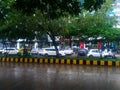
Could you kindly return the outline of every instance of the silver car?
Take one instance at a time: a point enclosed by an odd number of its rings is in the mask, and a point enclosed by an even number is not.
[[[18,54],[18,50],[15,48],[7,48],[3,50],[2,54],[7,55],[17,55]]]
[[[53,48],[41,48],[43,49],[39,51],[39,54],[45,56],[56,56],[56,50]],[[64,51],[60,50],[59,51],[60,56],[65,56],[66,55]]]
[[[102,52],[98,49],[90,49],[87,55],[87,57],[91,57],[89,58],[96,57],[102,57]]]
[[[39,52],[43,49],[37,48],[33,48],[30,52],[31,55],[39,55]]]
[[[108,57],[115,58],[115,54],[110,51],[105,51],[107,50],[103,51],[102,51],[98,49],[90,49],[87,55],[87,57],[91,57],[89,58],[94,57],[104,57],[102,58]]]

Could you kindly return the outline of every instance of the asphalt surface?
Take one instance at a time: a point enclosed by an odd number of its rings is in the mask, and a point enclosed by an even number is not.
[[[31,64],[25,63],[27,64],[21,63],[0,63],[0,90],[120,90],[120,67],[116,67],[96,66],[86,66],[74,65],[70,65],[48,64]]]

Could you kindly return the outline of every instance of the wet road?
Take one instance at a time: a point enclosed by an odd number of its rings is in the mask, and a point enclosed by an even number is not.
[[[112,67],[90,66],[70,65],[61,65],[37,64],[32,64],[14,63],[0,63],[0,90],[120,90],[120,67]]]

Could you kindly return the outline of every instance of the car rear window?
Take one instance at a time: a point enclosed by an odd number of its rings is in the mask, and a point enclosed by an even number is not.
[[[14,49],[4,49],[7,50],[16,50]]]
[[[46,49],[46,51],[55,51],[55,49]]]

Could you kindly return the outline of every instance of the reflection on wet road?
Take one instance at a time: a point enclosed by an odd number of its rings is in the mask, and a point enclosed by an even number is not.
[[[71,65],[60,65],[56,64],[51,65],[47,64],[32,64],[14,63],[0,63],[0,90],[120,90],[120,67],[113,67],[89,66]]]

